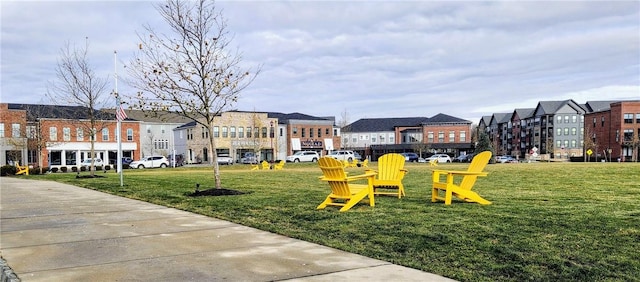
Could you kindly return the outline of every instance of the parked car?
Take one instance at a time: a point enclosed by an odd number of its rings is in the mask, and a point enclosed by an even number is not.
[[[362,156],[357,152],[354,151],[354,153],[355,159],[359,160],[363,160]]]
[[[438,163],[448,163],[452,162],[452,160],[450,156],[445,154],[434,154],[426,159],[427,162],[429,162],[432,160],[436,159]]]
[[[326,156],[331,157],[340,160],[346,160],[350,162],[354,159],[356,158],[354,152],[349,150],[336,150],[338,151],[333,151]]]
[[[286,157],[286,161],[289,162],[295,162],[293,163],[300,162],[317,162],[319,158],[320,158],[318,153],[314,151],[299,151],[291,155]]]
[[[94,166],[97,167],[102,167],[104,164],[102,159],[100,158],[94,158]],[[80,166],[82,167],[86,167],[87,168],[91,166],[92,159],[87,159],[83,160]]]
[[[471,162],[474,156],[474,154],[467,154],[463,155],[460,155],[452,160],[454,161],[452,162]]]
[[[167,159],[168,159],[171,167],[179,167],[184,165],[184,158],[182,154],[176,154],[175,156],[175,160],[173,159],[174,157],[174,155],[169,155]]]
[[[405,157],[405,161],[408,162],[418,162],[419,158],[419,156],[415,153],[410,152],[406,152],[404,153],[400,153]]]
[[[496,159],[496,163],[516,163],[518,162],[514,157],[506,155],[502,156],[497,156]]]
[[[136,168],[140,169],[149,168],[165,168],[169,166],[170,164],[167,158],[163,156],[150,156],[143,158],[143,159],[131,162],[129,165],[130,168]]]
[[[241,163],[246,164],[257,164],[258,162],[257,156],[256,156],[254,152],[245,152],[243,156],[240,161]]]
[[[227,154],[219,154],[217,157],[217,163],[220,165],[233,165],[234,162],[232,157],[231,157]]]

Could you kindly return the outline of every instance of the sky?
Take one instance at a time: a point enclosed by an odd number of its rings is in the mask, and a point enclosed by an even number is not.
[[[315,116],[335,116],[336,120],[350,123],[362,118],[410,117],[430,117],[441,113],[478,123],[482,116],[500,112],[511,112],[517,108],[534,108],[538,102],[572,99],[579,103],[600,100],[640,100],[640,1],[360,1],[216,1],[216,8],[221,9],[233,36],[232,46],[242,52],[242,64],[247,67],[263,66],[260,74],[242,94],[234,109],[243,111],[298,112]],[[153,5],[163,2],[133,1],[18,1],[4,0],[0,2],[1,22],[1,89],[0,100],[4,103],[51,103],[45,94],[55,78],[55,69],[60,52],[67,42],[81,45],[89,41],[89,61],[98,74],[110,80],[109,92],[115,88],[114,72],[123,77],[122,66],[132,57],[139,43],[136,32],[143,32],[145,23],[159,31],[168,30]],[[124,93],[137,91],[119,80],[117,92]]]

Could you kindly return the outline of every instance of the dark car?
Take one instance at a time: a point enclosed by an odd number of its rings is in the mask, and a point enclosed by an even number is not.
[[[453,162],[471,162],[474,156],[474,154],[464,154],[466,155],[461,155],[453,159]]]
[[[405,152],[407,153],[400,153],[406,158],[404,159],[408,162],[418,162],[419,156],[415,153],[409,152]]]

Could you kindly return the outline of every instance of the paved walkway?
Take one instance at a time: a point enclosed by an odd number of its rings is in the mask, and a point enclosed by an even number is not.
[[[217,280],[240,281],[454,281],[444,277],[319,245],[298,240],[221,220],[161,206],[55,182],[30,180],[2,176],[0,190],[0,254],[22,281],[213,281]]]

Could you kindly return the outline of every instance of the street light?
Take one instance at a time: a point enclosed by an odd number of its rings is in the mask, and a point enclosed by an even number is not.
[[[274,130],[274,123],[272,120],[270,123],[270,133],[271,145],[272,159],[271,161],[273,164],[274,160],[274,150],[273,146]]]

